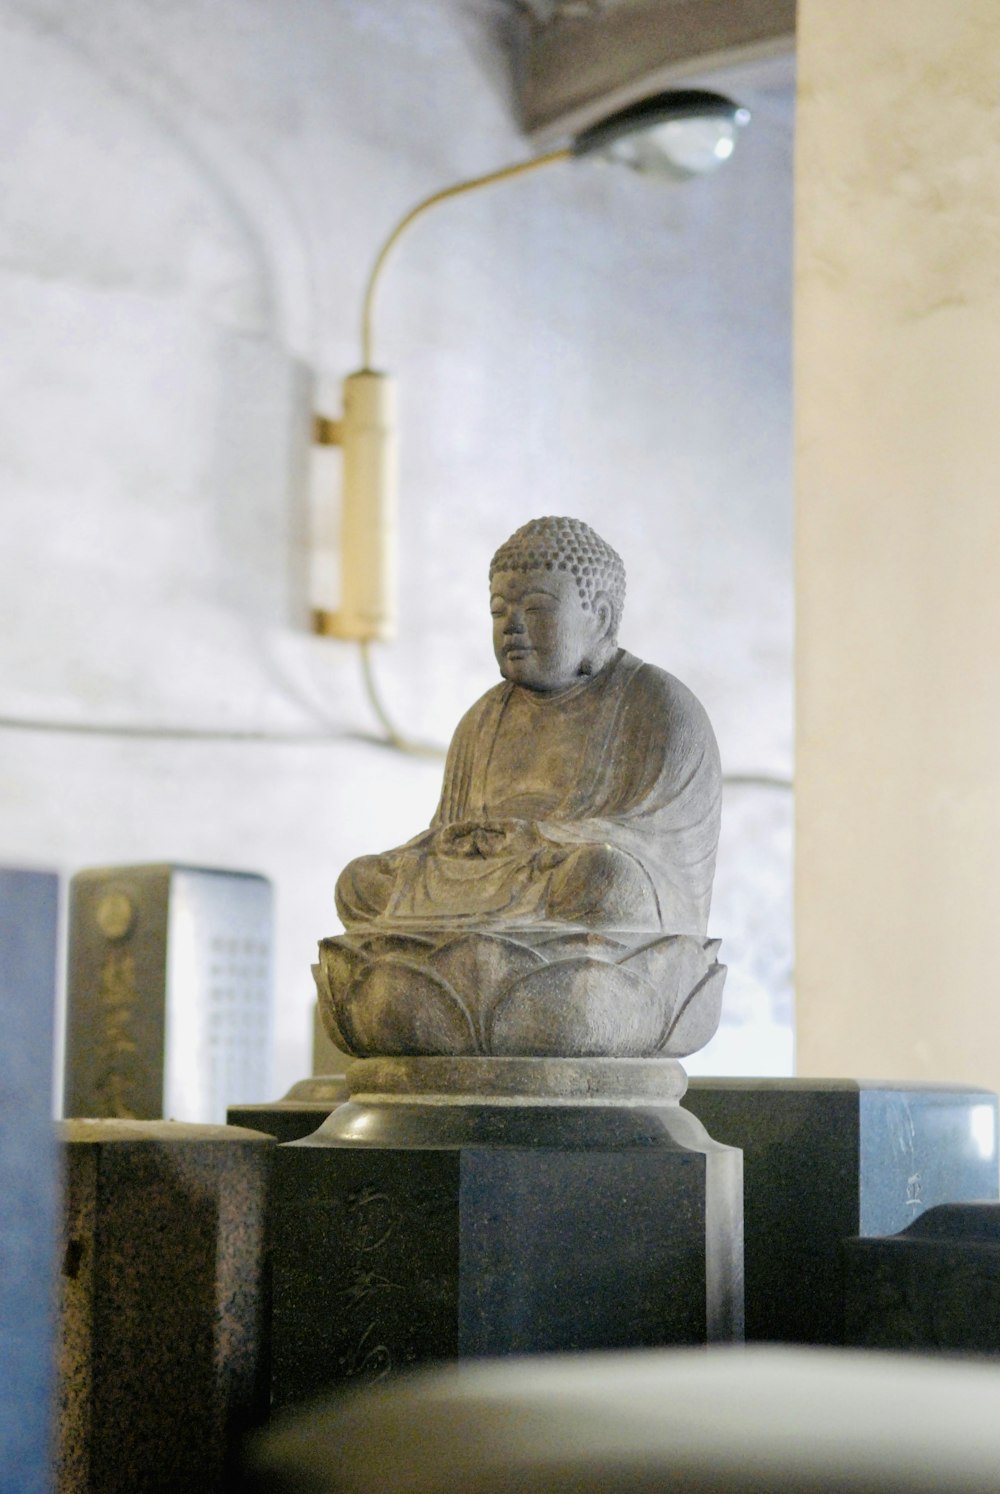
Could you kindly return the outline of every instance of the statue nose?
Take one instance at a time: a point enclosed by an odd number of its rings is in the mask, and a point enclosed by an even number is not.
[[[525,629],[525,623],[523,615],[516,614],[512,614],[508,620],[505,630],[508,633],[522,633]]]

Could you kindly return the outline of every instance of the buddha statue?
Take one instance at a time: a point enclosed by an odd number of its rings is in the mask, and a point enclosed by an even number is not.
[[[705,938],[720,822],[721,778],[717,745],[705,710],[680,680],[620,649],[617,639],[625,592],[625,569],[618,554],[585,523],[548,516],[525,524],[498,549],[489,568],[494,650],[503,680],[474,704],[459,724],[448,753],[441,799],[430,828],[396,849],[351,861],[338,880],[335,901],[347,934],[323,941],[317,976],[325,1017],[334,1041],[355,1053],[564,1054],[674,1054],[701,1046],[717,1025],[724,968],[714,960],[718,942]]]

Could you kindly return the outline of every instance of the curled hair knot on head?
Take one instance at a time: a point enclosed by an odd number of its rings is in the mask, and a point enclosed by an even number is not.
[[[576,583],[583,608],[589,611],[599,593],[606,593],[611,601],[616,627],[620,619],[625,599],[626,581],[624,565],[619,555],[587,524],[574,518],[549,516],[532,520],[522,526],[497,550],[491,562],[489,574],[491,584],[495,573],[555,569],[571,573]]]

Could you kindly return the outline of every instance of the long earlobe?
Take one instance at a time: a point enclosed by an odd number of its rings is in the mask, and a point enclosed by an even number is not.
[[[600,625],[602,639],[613,636],[615,630],[614,619],[614,609],[606,594],[601,594],[599,599],[595,599],[594,608],[595,618]]]

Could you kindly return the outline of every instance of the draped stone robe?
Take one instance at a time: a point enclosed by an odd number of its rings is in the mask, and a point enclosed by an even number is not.
[[[488,691],[461,720],[449,750],[441,800],[430,829],[396,850],[350,863],[338,883],[338,907],[346,925],[370,922],[528,925],[553,921],[552,902],[559,890],[558,921],[608,925],[592,898],[583,899],[578,911],[565,904],[573,868],[587,848],[603,848],[605,881],[627,877],[636,915],[620,926],[697,934],[706,932],[720,822],[721,778],[717,744],[705,711],[687,687],[667,673],[620,650],[601,672],[551,696],[506,682]]]

